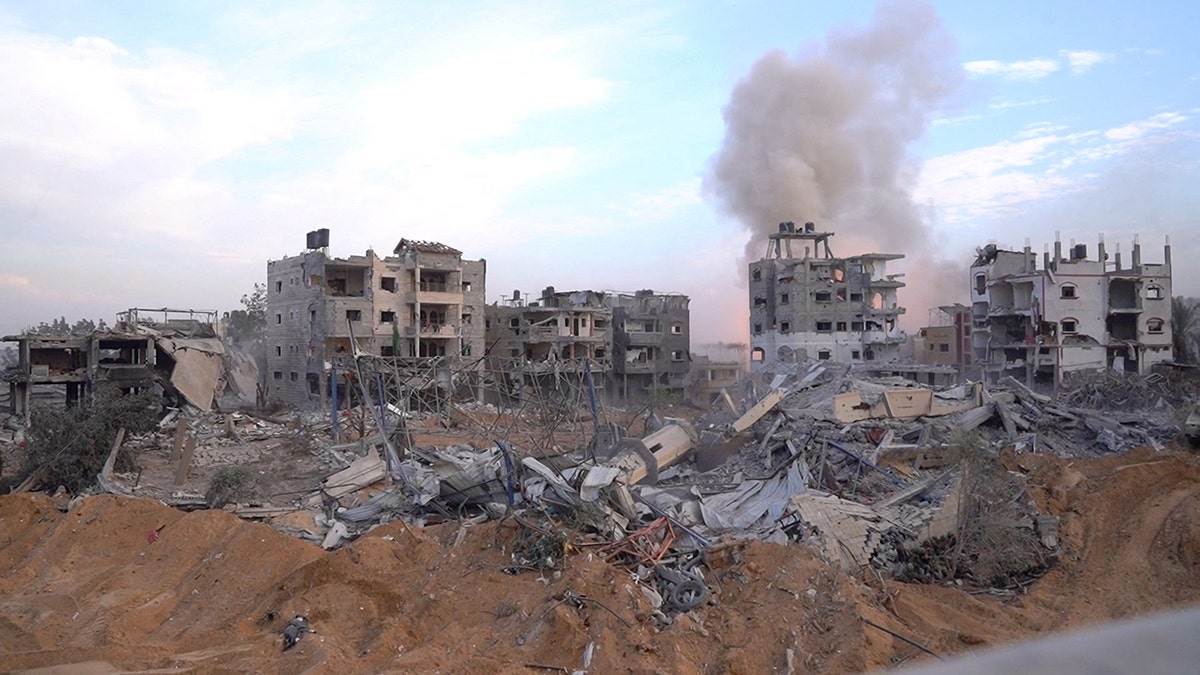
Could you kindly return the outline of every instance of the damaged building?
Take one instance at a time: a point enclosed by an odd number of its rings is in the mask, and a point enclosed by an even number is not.
[[[613,315],[613,379],[617,397],[624,401],[662,394],[677,395],[682,392],[690,366],[690,323],[689,298],[685,295],[641,290],[634,293],[614,293],[607,296]]]
[[[689,404],[699,407],[710,407],[727,389],[735,385],[743,374],[743,364],[739,361],[716,361],[708,356],[693,354],[688,374],[685,380],[685,398]]]
[[[612,372],[612,327],[613,311],[607,300],[607,293],[592,291],[557,292],[553,287],[546,287],[537,300],[527,300],[520,291],[514,291],[512,297],[486,307],[486,336],[489,349],[490,368],[509,379],[508,391],[519,397],[525,389],[551,391],[566,386],[582,384],[585,375],[590,373],[593,388],[600,391]]]
[[[335,258],[329,255],[329,230],[323,229],[308,233],[306,250],[302,254],[267,262],[267,399],[295,405],[322,404],[331,397],[330,371],[338,354],[365,353],[384,357],[469,359],[483,354],[486,260],[463,260],[462,252],[442,243],[401,239],[390,256],[380,258],[372,249],[363,255]]]
[[[591,372],[593,389],[617,401],[639,400],[660,395],[681,395],[690,366],[690,300],[686,295],[642,290],[634,292],[582,291],[560,292],[548,286],[537,300],[526,300],[518,290],[509,298],[488,307],[487,328],[493,370],[510,372],[510,377],[521,380],[527,386],[551,376],[560,382],[565,374]],[[536,386],[553,388],[558,385],[547,381]]]
[[[766,362],[814,359],[853,363],[898,361],[906,337],[897,329],[897,317],[906,311],[897,302],[897,292],[904,284],[886,273],[886,262],[903,258],[902,254],[871,253],[845,258],[834,257],[828,244],[833,233],[816,231],[812,222],[799,226],[785,221],[769,238],[767,256],[749,264],[750,336],[752,367],[761,368]]]
[[[920,328],[914,339],[914,360],[918,363],[956,367],[961,374],[967,372],[973,361],[973,352],[971,338],[973,324],[971,308],[959,303],[944,305],[930,311],[930,325]]]
[[[1148,375],[1154,365],[1172,359],[1171,294],[1171,250],[1168,238],[1161,263],[1143,263],[1140,243],[1135,236],[1129,261],[1122,260],[1119,244],[1111,261],[1101,236],[1095,260],[1088,257],[1087,244],[1071,242],[1065,258],[1057,234],[1052,251],[1044,249],[1041,266],[1027,241],[1023,251],[1002,250],[991,244],[980,249],[970,270],[973,327],[972,350],[990,382],[1009,375],[1029,386],[1039,383],[1059,385],[1074,372],[1105,369]]]
[[[216,312],[199,310],[151,309],[134,308],[118,314],[114,328],[87,333],[59,335],[25,334],[4,337],[2,341],[17,343],[17,365],[6,374],[14,412],[28,420],[34,401],[61,402],[71,406],[89,396],[101,385],[112,385],[126,392],[156,389],[174,403],[185,401],[206,413],[216,403],[224,387],[224,349],[218,333]]]

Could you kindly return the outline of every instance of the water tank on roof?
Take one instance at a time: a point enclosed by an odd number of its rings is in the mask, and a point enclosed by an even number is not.
[[[328,247],[330,243],[330,230],[327,228],[321,228],[316,231],[317,237],[317,247]]]
[[[1087,255],[1087,248],[1086,244],[1079,243],[1075,245],[1073,250],[1072,260],[1082,260],[1086,259]]]

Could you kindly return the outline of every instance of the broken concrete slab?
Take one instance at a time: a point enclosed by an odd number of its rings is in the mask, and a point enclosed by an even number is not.
[[[365,456],[355,460],[345,469],[329,476],[323,481],[321,489],[331,497],[336,498],[346,495],[380,481],[384,480],[387,476],[386,466],[373,446]]]
[[[784,398],[786,392],[781,389],[775,389],[769,393],[748,410],[740,417],[731,424],[732,433],[740,433],[746,430],[773,408]]]
[[[946,399],[937,395],[934,390],[922,388],[893,389],[882,391],[880,401],[872,405],[864,401],[860,392],[854,391],[836,395],[834,399],[834,416],[839,422],[848,423],[873,418],[913,419],[919,417],[936,417],[949,415],[974,408],[982,404],[983,389],[981,385],[975,384],[963,399]]]
[[[170,382],[187,401],[204,412],[208,412],[221,391],[225,369],[223,360],[224,347],[220,340],[215,338],[173,338],[157,337],[154,342],[175,360],[175,365],[171,372]]]

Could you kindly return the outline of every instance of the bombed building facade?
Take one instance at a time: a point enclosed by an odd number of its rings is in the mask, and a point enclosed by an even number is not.
[[[486,307],[486,339],[489,346],[488,359],[489,368],[508,380],[506,391],[519,398],[530,394],[586,386],[589,379],[592,388],[600,394],[611,372],[612,311],[605,301],[605,294],[593,291],[559,292],[547,286],[536,300],[527,299],[517,290],[510,298]]]
[[[906,311],[898,304],[897,290],[905,285],[886,273],[886,262],[903,258],[902,254],[866,254],[845,258],[834,257],[828,244],[833,233],[816,231],[813,222],[800,226],[787,222],[779,224],[779,231],[769,235],[767,256],[749,264],[750,338],[752,368],[760,368],[764,363],[807,358],[852,363],[897,361],[906,338],[897,328],[897,318]]]
[[[1057,235],[1052,252],[1044,250],[1041,265],[1027,243],[1023,251],[1002,250],[991,244],[981,249],[970,270],[973,329],[972,350],[990,382],[1009,375],[1029,386],[1036,382],[1059,385],[1074,371],[1107,369],[1148,375],[1154,365],[1172,359],[1171,296],[1171,253],[1169,240],[1165,243],[1162,263],[1144,263],[1140,243],[1135,237],[1130,258],[1123,262],[1119,246],[1110,260],[1102,237],[1094,260],[1088,257],[1087,244],[1071,244],[1065,258]]]
[[[590,385],[596,393],[615,401],[637,400],[656,395],[676,395],[682,392],[690,364],[690,325],[689,298],[685,295],[644,290],[631,293],[586,290],[562,292],[547,286],[536,300],[528,300],[519,292],[487,308],[487,342],[490,346],[489,363],[492,370],[505,372],[526,387],[544,389],[562,386],[567,383],[583,384],[582,375],[590,375]]]
[[[690,367],[690,322],[689,299],[686,295],[671,293],[656,293],[651,290],[641,290],[634,293],[609,293],[608,300],[613,312],[613,380],[617,395],[621,401],[655,396],[659,394],[677,395],[682,392]]]
[[[205,413],[216,403],[225,385],[224,348],[220,336],[216,312],[206,310],[133,308],[118,314],[114,327],[81,334],[42,335],[30,333],[3,337],[0,341],[17,344],[18,363],[6,374],[13,411],[28,422],[32,408],[39,399],[58,400],[69,406],[81,401],[103,386],[113,386],[123,391],[156,390],[175,403],[186,401]]]
[[[468,358],[483,354],[486,260],[464,260],[460,251],[442,243],[401,239],[390,256],[381,258],[371,249],[361,256],[330,257],[328,229],[309,233],[306,252],[267,263],[267,399],[295,405],[320,404],[329,399],[331,366],[339,354],[367,353],[380,356]]]

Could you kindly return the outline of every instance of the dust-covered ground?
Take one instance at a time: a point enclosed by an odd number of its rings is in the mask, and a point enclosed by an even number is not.
[[[1027,475],[1030,492],[1043,510],[1061,517],[1061,561],[1046,575],[1016,596],[971,595],[955,585],[925,586],[883,580],[869,571],[850,576],[816,558],[805,547],[753,543],[709,557],[705,580],[714,590],[712,602],[662,628],[653,620],[649,601],[621,569],[608,564],[586,546],[574,548],[560,572],[507,574],[520,526],[511,519],[471,526],[450,523],[423,529],[390,522],[333,553],[222,511],[179,512],[152,500],[105,496],[87,497],[66,513],[47,495],[0,496],[0,661],[10,670],[57,667],[60,672],[148,671],[522,673],[585,670],[597,673],[784,673],[790,657],[795,671],[840,672],[889,667],[934,657],[882,629],[887,628],[942,656],[1049,632],[1200,602],[1200,462],[1193,453],[1143,451],[1091,460],[1063,460],[1041,455],[1008,455],[1008,468]],[[316,631],[285,652],[279,635],[289,618],[305,614]]]

